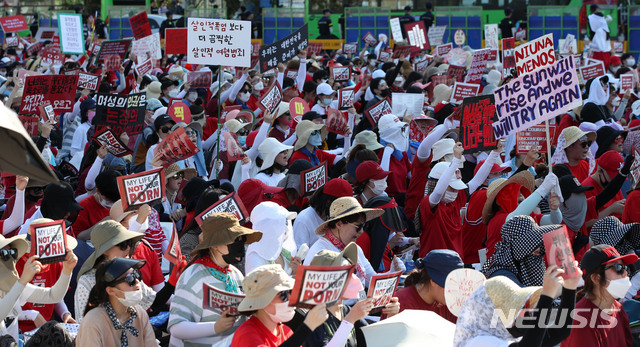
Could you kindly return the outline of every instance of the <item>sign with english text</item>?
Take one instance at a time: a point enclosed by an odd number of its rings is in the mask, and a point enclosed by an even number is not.
[[[100,85],[101,75],[83,72],[79,70],[78,75],[78,80],[77,89],[88,89],[93,91],[97,91]]]
[[[343,67],[331,67],[330,70],[331,75],[335,83],[336,82],[346,82],[350,80],[351,76],[351,69],[348,65]]]
[[[384,115],[392,113],[392,108],[388,97],[381,100],[377,103],[365,111],[365,115],[370,122],[372,126],[377,127],[378,119]]]
[[[328,167],[326,161],[316,166],[300,173],[301,183],[301,195],[303,196],[308,193],[313,192],[322,187],[327,183],[328,177],[327,169]]]
[[[339,110],[346,110],[354,106],[355,87],[351,87],[349,88],[342,88],[338,90],[338,106]]]
[[[394,296],[402,271],[389,273],[371,276],[367,297],[373,299],[373,309],[383,307],[390,303],[391,299]]]
[[[458,317],[464,303],[471,294],[477,290],[486,280],[483,274],[477,270],[462,268],[464,269],[455,269],[448,274],[445,280],[444,292],[446,305],[450,312]]]
[[[93,137],[100,145],[105,147],[109,153],[117,157],[122,157],[132,153],[132,151],[123,143],[120,140],[110,129],[106,127],[102,127],[102,129],[94,134]]]
[[[538,125],[532,126],[522,131],[517,132],[516,137],[516,154],[520,155],[523,154],[527,154],[531,148],[536,148],[539,153],[548,153],[547,144],[546,125],[542,124]],[[549,125],[549,135],[551,139],[555,138],[555,125]]]
[[[279,83],[274,83],[267,91],[262,97],[259,101],[259,107],[264,110],[268,111],[272,114],[275,114],[283,98],[282,90]]]
[[[203,283],[203,309],[210,310],[222,315],[222,311],[229,309],[229,315],[237,315],[239,305],[245,297],[245,295],[226,292],[206,283]]]
[[[501,40],[502,50],[502,57],[503,69],[502,73],[504,78],[508,77],[513,75],[512,70],[516,67],[515,56],[515,41],[513,37],[504,39]]]
[[[455,82],[454,84],[450,102],[456,104],[461,104],[465,98],[476,96],[478,93],[480,86],[479,84],[473,84],[467,83]]]
[[[67,243],[67,235],[64,220],[59,220],[55,221],[36,224],[31,224],[29,228],[31,249],[29,255],[39,255],[38,261],[43,264],[49,264],[63,261],[66,255]]]
[[[200,227],[206,218],[215,213],[223,213],[221,212],[229,213],[235,215],[241,225],[248,221],[249,216],[244,205],[238,196],[236,192],[233,192],[219,200],[211,206],[195,217],[196,222]]]
[[[130,175],[117,177],[118,186],[124,211],[130,211],[135,210],[145,204],[152,206],[161,203],[165,196],[165,176],[163,168],[155,169]]]
[[[533,72],[556,63],[556,59],[553,40],[553,34],[548,34],[536,39],[515,47],[514,53],[517,71],[518,76]]]
[[[354,265],[339,266],[335,267],[315,266],[309,266],[299,265],[296,272],[294,288],[292,290],[290,300],[290,306],[294,306],[304,308],[311,308],[319,304],[325,303],[328,307],[340,301],[355,268]]]

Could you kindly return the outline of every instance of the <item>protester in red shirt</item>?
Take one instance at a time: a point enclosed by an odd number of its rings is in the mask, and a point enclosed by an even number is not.
[[[74,228],[78,234],[78,238],[82,240],[88,240],[90,237],[90,230],[92,226],[96,224],[109,215],[109,212],[115,201],[120,200],[120,194],[118,189],[117,178],[120,174],[116,171],[112,170],[105,170],[96,176],[96,192],[80,201],[79,204],[83,209],[78,214],[78,216],[74,224]]]
[[[584,132],[575,126],[571,126],[564,129],[558,139],[557,148],[551,160],[551,164],[553,165],[566,163],[575,177],[581,182],[587,178],[595,165],[595,160],[589,148],[596,138],[595,132]],[[589,158],[589,162],[587,162],[586,158]]]
[[[356,241],[362,250],[364,255],[369,261],[373,269],[380,273],[390,271],[394,254],[389,244],[392,238],[402,237],[407,228],[399,206],[394,199],[387,196],[379,196],[371,199],[363,206],[366,208],[375,208],[382,209],[386,212],[381,216],[366,223],[364,227],[364,231]]]
[[[397,116],[390,114],[380,117],[377,125],[379,130],[380,138],[380,143],[385,147],[384,151],[379,151],[378,156],[380,159],[380,165],[383,169],[392,173],[387,179],[387,187],[386,191],[391,197],[407,192],[407,185],[408,175],[411,169],[411,165],[407,153],[409,149],[409,124],[402,122]]]
[[[617,175],[619,171],[624,165],[624,160],[620,154],[616,151],[611,150],[604,153],[596,160],[597,164],[596,171],[590,176],[581,182],[583,186],[591,186],[595,189],[585,192],[587,198],[600,194],[606,185]],[[618,201],[624,199],[623,193],[619,189],[614,198],[609,200],[600,210],[608,207]],[[621,218],[621,213],[614,214],[617,218]]]
[[[294,145],[294,151],[289,161],[292,163],[299,159],[304,159],[310,162],[314,166],[319,165],[326,161],[328,166],[332,166],[342,159],[350,147],[351,135],[345,136],[343,151],[341,155],[332,154],[319,148],[322,144],[328,133],[326,126],[322,124],[317,124],[308,120],[302,120],[296,127],[296,131],[297,139]]]
[[[621,219],[623,223],[640,223],[640,213],[636,213],[640,210],[640,186],[636,181],[635,186],[636,188],[627,195],[626,201],[624,207],[623,214]]]

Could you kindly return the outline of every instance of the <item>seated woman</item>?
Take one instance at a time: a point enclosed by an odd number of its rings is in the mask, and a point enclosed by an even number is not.
[[[123,258],[113,258],[102,263],[96,271],[96,285],[92,288],[89,300],[84,311],[85,317],[79,328],[76,342],[76,346],[158,346],[149,318],[146,312],[139,304],[143,298],[143,293],[141,287],[141,276],[138,270],[144,265],[145,261]]]

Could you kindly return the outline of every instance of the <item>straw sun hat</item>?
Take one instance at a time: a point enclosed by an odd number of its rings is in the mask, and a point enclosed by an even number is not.
[[[304,147],[308,142],[311,133],[317,130],[320,130],[321,136],[323,139],[327,137],[328,131],[325,124],[317,124],[311,121],[307,120],[302,120],[296,127],[295,131],[298,138],[294,145],[294,150],[298,150]]]
[[[591,131],[587,132],[582,131],[581,129],[575,126],[566,127],[562,132],[566,142],[562,149],[565,149],[577,141],[583,136],[587,136],[588,140],[592,142],[596,140],[596,133]]]
[[[512,176],[507,179],[503,178],[498,178],[490,184],[487,190],[487,199],[484,205],[482,215],[483,223],[488,225],[490,218],[493,218],[492,207],[497,195],[506,186],[513,183],[519,184],[528,189],[530,193],[534,191],[535,187],[535,177],[528,171],[522,171]]]
[[[524,307],[527,302],[529,302],[529,307],[534,307],[538,300],[542,291],[542,287],[536,286],[526,287],[522,288],[506,277],[502,276],[497,276],[488,280],[484,283],[486,292],[497,310],[502,310],[502,314],[498,314],[502,323],[506,327],[510,327],[515,320],[518,314]]]
[[[259,267],[250,272],[242,281],[243,289],[245,293],[245,297],[238,307],[238,311],[242,312],[262,309],[269,305],[273,299],[279,292],[293,289],[294,285],[294,280],[284,271],[280,265],[274,264],[268,264]]]
[[[337,199],[331,204],[329,214],[329,219],[318,226],[315,231],[315,235],[323,235],[327,227],[330,222],[339,220],[345,217],[361,213],[366,213],[365,221],[368,221],[383,215],[385,210],[373,208],[363,208],[355,198],[351,197],[342,197]]]
[[[194,177],[197,176],[197,171],[193,168],[188,168],[182,169],[177,163],[173,163],[166,168],[165,169],[165,185],[168,181],[168,180],[178,173],[183,172],[184,174],[184,179],[189,180]]]

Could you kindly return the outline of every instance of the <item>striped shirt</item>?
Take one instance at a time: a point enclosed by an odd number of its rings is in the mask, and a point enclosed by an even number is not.
[[[162,263],[163,249],[162,245],[166,242],[168,243],[166,236],[161,226],[158,212],[152,208],[151,213],[148,218],[148,227],[145,232],[145,238],[153,248],[159,259],[160,263]]]

